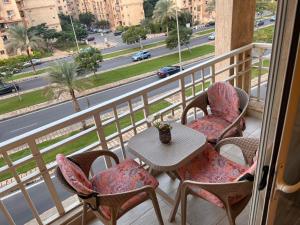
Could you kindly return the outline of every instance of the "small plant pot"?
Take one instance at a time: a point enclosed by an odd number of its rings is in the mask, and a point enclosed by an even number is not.
[[[163,130],[159,130],[159,137],[160,141],[164,144],[169,144],[171,141],[171,129],[165,129]]]

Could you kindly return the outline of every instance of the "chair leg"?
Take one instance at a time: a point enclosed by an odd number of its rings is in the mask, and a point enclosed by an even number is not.
[[[152,193],[152,190],[149,194],[152,201],[155,212],[160,225],[164,225],[163,219],[161,213],[157,198],[154,190]]]
[[[86,219],[87,205],[84,201],[83,204],[83,208],[82,221],[82,225],[85,225],[86,223]]]
[[[230,225],[235,225],[235,219],[236,219],[232,214],[230,209],[226,209],[226,212],[228,220]]]
[[[178,187],[175,200],[175,204],[170,214],[169,218],[169,222],[171,222],[171,223],[175,221],[175,217],[178,210],[179,202],[180,204],[181,188],[181,182]]]
[[[111,208],[111,225],[117,225],[117,214],[118,210]]]
[[[187,212],[186,214],[187,208],[187,197],[189,193],[188,194],[188,189],[186,188],[182,188],[181,191],[181,223],[182,225],[186,225],[186,218],[187,216],[186,217]]]

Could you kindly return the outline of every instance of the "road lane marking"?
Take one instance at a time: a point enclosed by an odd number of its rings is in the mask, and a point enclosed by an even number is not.
[[[10,131],[10,133],[13,133],[27,128],[32,127],[37,125],[39,123],[33,123],[33,124],[23,127]]]

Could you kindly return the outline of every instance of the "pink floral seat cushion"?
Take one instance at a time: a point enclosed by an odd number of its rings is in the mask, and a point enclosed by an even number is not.
[[[56,161],[58,165],[63,176],[69,185],[80,194],[87,195],[93,193],[93,189],[92,184],[88,179],[79,166],[78,166],[70,160],[63,155],[59,153],[56,157]]]
[[[102,172],[94,176],[91,180],[94,190],[100,194],[115,194],[129,191],[143,187],[147,185],[151,186],[155,189],[158,185],[158,181],[143,168],[140,167],[138,163],[133,160],[126,160],[117,165]],[[135,206],[141,203],[147,199],[147,193],[140,193],[130,199],[121,206],[118,217],[119,217],[126,212]],[[110,208],[106,206],[100,206],[100,210],[107,219],[110,219],[111,215]]]
[[[188,164],[178,169],[177,172],[181,180],[189,180],[201,182],[206,183],[215,183],[234,182],[236,179],[238,177],[247,170],[247,167],[236,163],[226,158],[221,155],[209,144],[207,144],[204,150]],[[219,207],[224,208],[224,204],[218,197],[211,193],[205,190],[194,185],[189,186],[195,194],[204,199],[214,204]],[[230,197],[229,201],[232,205],[242,200],[245,197],[236,195]]]
[[[208,142],[215,144],[222,133],[230,124],[231,123],[227,121],[220,117],[219,117],[212,115],[208,115],[196,120],[195,120],[187,125],[187,126],[204,134],[207,138]],[[236,128],[232,128],[228,133],[227,132],[225,137],[227,137],[238,136],[238,132]]]
[[[214,84],[207,90],[208,98],[208,100],[212,114],[215,116],[221,117],[222,118],[230,123],[231,123],[238,117],[240,113],[239,108],[240,105],[239,98],[238,94],[234,87],[228,83],[224,82],[218,82]]]

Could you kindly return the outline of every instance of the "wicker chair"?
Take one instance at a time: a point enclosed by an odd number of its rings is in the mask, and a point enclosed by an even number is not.
[[[239,108],[240,114],[235,118],[231,121],[222,120],[219,115],[214,117],[218,119],[215,121],[210,119],[209,123],[200,124],[200,127],[193,127],[193,124],[199,122],[204,123],[207,117],[208,119],[213,117],[213,114],[208,113],[209,100],[208,91],[203,92],[187,105],[182,114],[181,121],[182,124],[185,124],[194,129],[205,134],[208,138],[208,142],[214,145],[223,138],[228,137],[238,137],[242,136],[242,132],[245,128],[245,123],[243,117],[245,115],[249,102],[249,97],[246,92],[239,88],[234,87],[238,95],[239,103]],[[188,111],[192,108],[198,108],[202,110],[205,116],[188,124],[187,123],[187,117]],[[226,83],[218,82],[209,88],[209,89],[218,84],[224,85]],[[208,134],[210,133],[212,137]]]
[[[145,177],[151,177],[151,179],[156,181],[156,187],[158,183],[155,178],[150,175],[145,169],[138,165],[135,161],[131,160],[124,161],[120,163],[118,157],[113,153],[109,151],[93,151],[79,154],[67,158],[80,168],[87,178],[89,177],[91,167],[94,161],[99,157],[103,156],[112,158],[116,164],[116,165],[109,169],[102,171],[98,174],[106,173],[106,178],[109,182],[118,183],[117,179],[113,179],[116,172],[124,171],[124,167],[121,167],[120,171],[118,169],[118,167],[128,163],[135,165],[123,173],[121,178],[123,183],[119,185],[113,193],[109,193],[101,194],[97,188],[93,188],[93,193],[86,195],[78,193],[66,180],[59,166],[56,167],[56,176],[62,185],[69,191],[77,195],[83,203],[83,207],[82,224],[86,224],[86,213],[89,207],[93,211],[97,218],[106,225],[116,225],[118,219],[128,211],[146,200],[151,199],[160,225],[164,225],[157,199],[154,185],[146,182],[146,184],[138,180],[129,179],[136,174],[141,175],[146,179]],[[136,188],[126,191],[119,190],[119,186],[124,185],[127,189],[135,181],[139,181],[138,188]],[[107,188],[108,185],[104,183],[102,187]],[[125,176],[128,180],[123,181]],[[98,183],[103,181],[103,179],[98,181]],[[93,180],[97,175],[96,175],[91,179]],[[113,171],[114,174],[109,174]]]
[[[244,179],[244,177],[249,177],[247,171],[251,170],[253,166],[247,167],[238,164],[227,159],[219,154],[220,148],[227,144],[232,144],[238,146],[242,151],[245,161],[249,165],[254,165],[253,158],[258,148],[259,143],[259,139],[234,137],[236,138],[228,138],[224,139],[218,143],[215,149],[209,144],[214,152],[218,152],[214,155],[219,158],[215,161],[221,161],[222,165],[226,165],[224,169],[220,166],[220,167],[213,163],[214,160],[208,161],[213,166],[203,165],[203,161],[196,159],[193,160],[188,164],[176,171],[181,181],[176,196],[176,203],[170,215],[170,221],[173,222],[180,202],[181,200],[181,207],[182,225],[186,225],[187,196],[190,194],[201,198],[210,202],[219,207],[223,208],[226,212],[230,225],[235,225],[235,219],[245,207],[250,199],[252,194],[253,183],[253,179],[251,180]],[[206,174],[208,171],[217,167],[218,174],[217,172],[211,176]],[[231,174],[231,178],[226,169],[233,166],[234,170]],[[235,175],[236,171],[241,171],[240,175]],[[220,177],[225,182],[217,182]],[[217,177],[215,180],[214,176]]]

